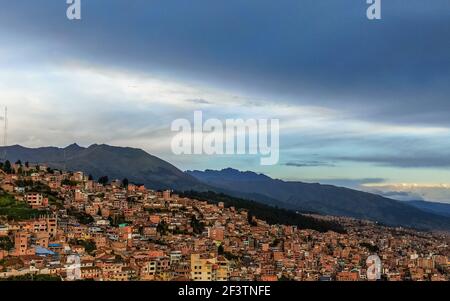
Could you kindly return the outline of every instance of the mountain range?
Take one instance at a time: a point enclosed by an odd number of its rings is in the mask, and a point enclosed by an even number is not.
[[[229,168],[219,171],[210,170],[202,171],[188,171],[188,173],[208,185],[226,190],[228,194],[238,197],[244,197],[252,192],[254,200],[267,203],[275,200],[285,208],[301,211],[311,211],[326,215],[345,216],[376,221],[387,225],[412,227],[426,229],[449,229],[450,218],[427,210],[422,210],[416,205],[391,199],[378,195],[346,188],[316,183],[307,183],[274,179],[262,174],[258,174],[250,171],[244,172]]]
[[[105,175],[112,179],[119,179],[128,178],[130,182],[144,184],[155,189],[164,189],[189,190],[187,189],[203,190],[208,188],[192,176],[183,172],[171,164],[140,149],[125,147],[117,147],[101,144],[103,145],[94,144],[86,148],[73,144],[65,148],[50,147],[34,148],[28,148],[18,145],[0,148],[0,153],[4,154],[5,157],[12,162],[19,160],[25,162],[45,164],[52,168],[75,171],[79,170],[92,175],[95,179]]]
[[[89,174],[96,178],[107,175],[110,179],[120,179],[127,178],[130,182],[144,184],[148,187],[156,190],[169,189],[180,191],[211,191],[227,194],[231,196],[252,200],[276,207],[305,212],[315,212],[321,214],[351,217],[376,221],[387,225],[411,227],[423,229],[450,230],[450,217],[442,214],[436,214],[436,210],[422,204],[403,202],[383,197],[378,195],[335,186],[273,179],[265,175],[248,171],[244,172],[229,168],[219,171],[212,170],[184,172],[167,162],[140,149],[133,148],[94,144],[86,148],[73,144],[65,148],[50,147],[34,148],[27,148],[19,145],[0,147],[0,151],[4,157],[12,162],[19,160],[24,162],[48,164],[49,167],[75,171],[79,170]]]

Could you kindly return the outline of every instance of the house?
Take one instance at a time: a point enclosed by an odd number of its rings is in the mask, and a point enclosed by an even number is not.
[[[6,225],[0,225],[0,237],[4,237],[8,236],[9,231],[9,227]]]
[[[227,281],[230,276],[230,271],[228,262],[225,258],[221,257],[218,258],[210,255],[200,254],[191,254],[191,279],[195,281]]]
[[[32,207],[33,208],[40,208],[44,206],[45,200],[44,202],[44,197],[42,194],[38,193],[28,193],[27,195],[26,193],[25,199],[28,205]],[[47,199],[47,203],[48,205],[48,201]]]
[[[10,182],[5,182],[1,184],[1,189],[9,193],[10,193],[14,192],[15,188],[14,184]]]
[[[336,278],[337,281],[358,281],[359,279],[359,273],[356,271],[343,271],[345,272],[341,272],[337,273]]]
[[[91,266],[93,267],[81,267],[81,278],[84,279],[96,279],[100,278],[101,274],[101,269],[97,267]]]

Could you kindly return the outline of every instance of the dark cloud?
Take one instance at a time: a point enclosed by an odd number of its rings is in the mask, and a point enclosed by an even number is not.
[[[296,167],[322,167],[324,166],[328,167],[332,167],[336,166],[332,163],[320,161],[305,161],[301,162],[288,162],[284,164],[285,166]]]
[[[379,191],[379,189],[376,193],[380,194],[380,195],[396,199],[401,200],[424,200],[422,196],[418,195],[417,193],[400,191]]]
[[[419,194],[414,192],[400,191],[390,191],[374,190],[370,190],[371,193],[374,193],[385,197],[403,201],[412,201],[412,200],[416,201],[421,200],[426,200]]]
[[[450,19],[448,15],[450,4],[449,0],[392,0],[383,2],[383,20],[370,23],[365,17],[366,1],[342,0],[279,0],[232,0],[222,1],[200,0],[133,0],[83,1],[83,21],[70,23],[65,17],[65,1],[56,0],[41,2],[38,6],[28,0],[1,0],[0,25],[14,36],[15,41],[27,46],[35,39],[52,48],[42,52],[55,61],[74,58],[148,72],[168,72],[179,77],[210,82],[214,84],[237,87],[244,90],[271,93],[296,103],[328,106],[350,111],[360,118],[398,123],[438,124],[449,125],[450,103],[447,98],[450,93]]]
[[[385,192],[381,191],[378,191],[378,193],[383,195],[386,196],[409,196],[409,193],[408,192],[398,191],[389,191]]]
[[[204,99],[189,99],[186,101],[196,104],[210,104],[212,103]]]
[[[345,156],[339,157],[334,157],[335,160],[344,161],[371,163],[381,166],[388,166],[404,168],[446,168],[450,167],[450,155],[437,154],[423,155],[418,154],[416,155],[406,154],[404,155],[387,155],[359,156],[349,157]]]
[[[367,184],[377,184],[386,182],[386,179],[382,178],[363,178],[359,179],[343,178],[337,178],[335,179],[314,179],[314,181],[307,181],[310,182],[317,182],[322,184],[326,184],[345,187],[360,189],[362,185]]]

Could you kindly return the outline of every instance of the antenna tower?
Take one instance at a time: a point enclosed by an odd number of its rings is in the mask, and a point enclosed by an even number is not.
[[[7,149],[6,149],[8,141],[8,110],[7,106],[5,106],[4,117],[4,129],[3,144],[4,150],[2,156],[2,161],[6,161],[7,157]]]

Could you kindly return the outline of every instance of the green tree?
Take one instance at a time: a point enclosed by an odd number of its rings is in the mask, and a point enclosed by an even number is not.
[[[224,255],[225,253],[223,245],[220,245],[218,248],[218,255]]]
[[[194,214],[191,219],[191,227],[192,227],[195,234],[202,234],[204,230],[204,226],[203,223],[200,222]]]
[[[166,222],[165,221],[161,221],[158,225],[157,228],[157,232],[161,234],[162,236],[166,235],[166,234],[168,231],[168,226]]]
[[[249,211],[247,215],[248,219],[248,221],[249,225],[255,227],[253,226],[257,226],[257,223],[255,222],[253,214]]]
[[[95,241],[91,240],[79,240],[74,239],[69,241],[69,243],[72,245],[80,245],[84,247],[86,252],[89,254],[96,250],[96,246]]]
[[[12,173],[12,169],[11,164],[9,160],[6,160],[3,166],[3,170],[5,173],[10,174]]]
[[[5,237],[0,237],[0,249],[8,251],[14,248],[14,245],[10,238],[7,236]]]
[[[109,183],[109,179],[108,176],[103,176],[99,178],[98,181],[99,184],[106,185]]]
[[[79,183],[78,182],[67,179],[63,179],[61,182],[61,185],[66,186],[75,186]]]

